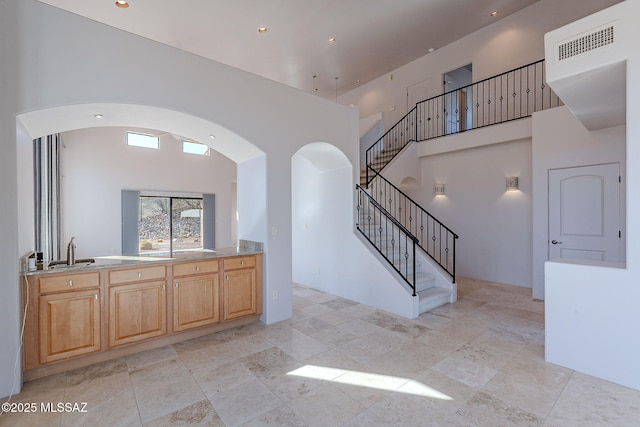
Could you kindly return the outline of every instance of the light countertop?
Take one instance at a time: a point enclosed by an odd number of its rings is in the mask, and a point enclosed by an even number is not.
[[[263,246],[260,242],[241,241],[239,247],[218,248],[214,250],[206,250],[190,252],[176,253],[171,256],[148,256],[144,255],[140,256],[104,256],[92,257],[96,261],[92,263],[77,263],[71,267],[64,264],[58,265],[44,269],[27,271],[22,274],[27,275],[34,275],[92,270],[99,269],[125,267],[159,263],[190,261],[194,261],[219,258],[263,253]]]

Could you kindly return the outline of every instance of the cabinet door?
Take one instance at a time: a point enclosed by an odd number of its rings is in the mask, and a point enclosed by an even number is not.
[[[39,296],[39,343],[40,363],[46,363],[61,360],[80,355],[100,351],[100,304],[99,289],[70,292]]]
[[[216,323],[219,321],[219,278],[217,274],[215,275],[203,275],[188,277],[174,280],[173,306],[174,326],[174,331],[180,331],[205,325]]]
[[[154,281],[127,285],[111,286],[109,290],[109,345],[113,346],[135,342],[166,334],[166,290],[164,281]]]
[[[245,269],[232,271],[225,273],[223,298],[224,304],[224,320],[228,320],[246,315],[257,314],[257,308],[256,277],[255,269]]]

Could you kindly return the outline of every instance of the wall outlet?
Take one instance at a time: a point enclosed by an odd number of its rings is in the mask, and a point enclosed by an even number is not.
[[[395,105],[390,105],[389,107],[389,111],[395,111],[396,107]]]

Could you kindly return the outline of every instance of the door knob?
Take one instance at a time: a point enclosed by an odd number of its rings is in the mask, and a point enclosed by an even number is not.
[[[552,240],[551,243],[555,245],[557,244],[561,244],[563,243],[555,240]]]

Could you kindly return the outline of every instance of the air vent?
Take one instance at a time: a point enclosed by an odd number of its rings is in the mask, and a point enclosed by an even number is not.
[[[584,36],[560,45],[559,44],[558,59],[561,60],[567,59],[610,44],[613,44],[614,40],[614,26],[610,26]]]

